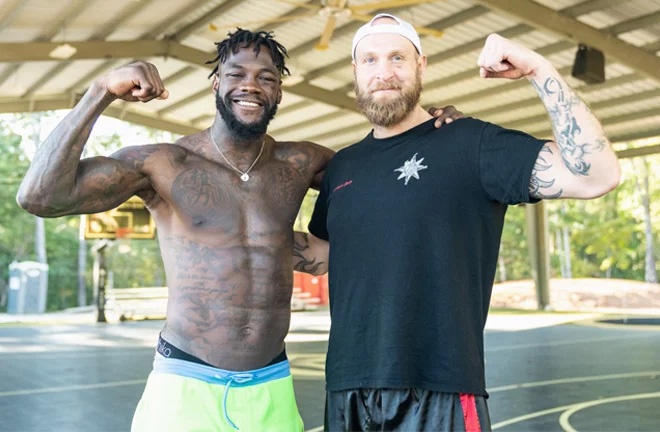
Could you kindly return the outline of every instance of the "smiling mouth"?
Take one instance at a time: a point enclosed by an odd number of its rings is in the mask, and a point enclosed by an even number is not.
[[[395,88],[393,87],[391,88],[379,88],[372,91],[372,93],[386,92],[395,91],[399,91],[399,88]]]
[[[258,108],[264,106],[261,104],[256,102],[241,100],[233,100],[234,103],[242,107],[254,108]]]

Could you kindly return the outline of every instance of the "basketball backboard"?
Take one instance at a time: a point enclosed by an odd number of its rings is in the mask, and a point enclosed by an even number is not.
[[[119,238],[138,239],[153,239],[155,236],[155,224],[149,212],[140,198],[134,196],[116,208],[106,212],[88,215],[86,216],[85,231],[85,239],[115,239]]]

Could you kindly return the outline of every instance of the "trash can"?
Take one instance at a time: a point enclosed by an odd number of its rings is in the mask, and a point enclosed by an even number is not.
[[[46,306],[48,279],[48,264],[31,261],[25,261],[23,262],[14,262],[9,265],[9,286],[7,302],[7,313],[16,314],[22,314],[41,313],[45,312]]]

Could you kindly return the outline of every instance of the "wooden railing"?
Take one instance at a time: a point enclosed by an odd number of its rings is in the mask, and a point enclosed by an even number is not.
[[[124,321],[130,319],[140,319],[163,318],[166,316],[166,311],[168,295],[168,287],[140,287],[138,288],[115,288],[107,289],[105,293],[105,310],[114,312],[118,314],[119,320]],[[309,292],[303,292],[300,288],[294,287],[291,303],[292,311],[316,310],[321,300],[317,297],[313,297]]]
[[[129,319],[137,319],[164,318],[166,314],[168,291],[168,287],[142,287],[138,288],[117,288],[107,289],[105,295],[106,303],[105,310],[111,310],[119,314],[119,319],[122,321]]]

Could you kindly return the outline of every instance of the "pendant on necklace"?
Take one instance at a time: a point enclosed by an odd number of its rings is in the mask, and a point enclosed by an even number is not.
[[[245,182],[249,180],[249,175],[247,173],[243,173],[240,178],[241,178],[241,180]]]

